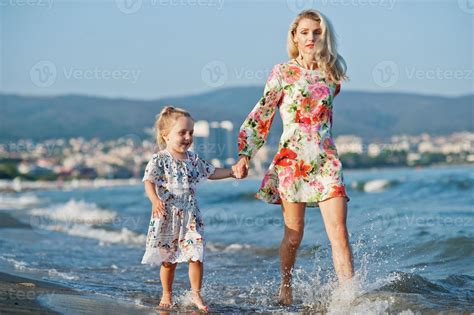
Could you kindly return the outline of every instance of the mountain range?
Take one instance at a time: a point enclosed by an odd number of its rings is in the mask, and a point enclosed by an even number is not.
[[[57,138],[83,137],[87,139],[95,137],[105,140],[132,134],[146,138],[145,128],[152,128],[156,115],[164,105],[173,105],[188,109],[196,120],[220,121],[229,119],[237,129],[262,95],[263,88],[251,86],[227,88],[194,95],[163,98],[155,100],[139,100],[76,95],[50,96],[29,96],[10,94],[0,94],[0,141],[12,141],[28,138],[34,140]],[[334,100],[333,135],[351,134],[359,136],[367,140],[384,139],[397,134],[417,135],[425,132],[434,135],[447,134],[458,131],[474,131],[474,94],[456,97],[433,96],[409,93],[387,93],[351,91],[343,91]],[[281,119],[276,117],[269,141],[278,138],[281,133]]]

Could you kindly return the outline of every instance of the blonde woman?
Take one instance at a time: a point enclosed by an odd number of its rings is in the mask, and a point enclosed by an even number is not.
[[[332,136],[332,123],[333,101],[340,89],[341,81],[347,79],[344,59],[337,52],[334,32],[329,20],[319,12],[314,10],[305,10],[299,14],[290,26],[287,47],[291,61],[275,65],[267,81],[263,95],[241,126],[238,140],[239,152],[239,159],[233,168],[235,174],[239,179],[247,176],[249,161],[264,144],[277,109],[279,109],[284,126],[278,150],[262,182],[256,197],[268,203],[281,204],[284,223],[284,235],[280,248],[281,272],[282,279],[279,294],[280,304],[289,305],[293,301],[291,279],[297,251],[303,236],[305,207],[319,207],[331,245],[335,270],[341,284],[353,277],[353,267],[352,256],[346,224],[347,204],[350,199],[346,192],[341,163]]]

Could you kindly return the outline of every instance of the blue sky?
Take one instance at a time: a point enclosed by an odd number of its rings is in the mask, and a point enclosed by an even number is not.
[[[345,83],[343,89],[355,91],[395,91],[454,96],[473,93],[473,34],[474,0],[418,1],[382,0],[307,0],[285,1],[175,0],[77,0],[73,1],[45,0],[0,0],[1,42],[1,92],[34,95],[82,94],[139,99],[154,99],[167,96],[187,95],[226,87],[256,85],[262,87],[272,66],[288,59],[285,47],[288,26],[300,9],[310,7],[320,10],[333,21],[338,37],[340,54],[346,59],[350,81]]]

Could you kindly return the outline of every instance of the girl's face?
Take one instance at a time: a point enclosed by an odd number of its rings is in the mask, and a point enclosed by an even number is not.
[[[194,124],[193,120],[187,117],[181,116],[174,121],[173,127],[169,130],[168,134],[164,137],[166,144],[166,148],[173,151],[177,153],[185,153],[189,148],[193,142],[193,138]]]
[[[304,18],[299,22],[297,27],[293,38],[300,54],[310,54],[315,52],[315,46],[317,42],[321,40],[322,31],[320,27],[320,22],[308,18]]]

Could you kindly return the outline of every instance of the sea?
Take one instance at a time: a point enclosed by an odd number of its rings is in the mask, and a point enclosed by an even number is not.
[[[333,267],[331,249],[319,208],[306,208],[304,238],[298,253],[294,271],[294,305],[280,306],[277,299],[279,280],[279,246],[284,233],[280,206],[265,203],[253,197],[260,184],[260,178],[208,181],[199,186],[197,193],[205,224],[206,250],[203,295],[213,311],[221,313],[309,313],[336,314],[389,314],[474,313],[474,165],[407,168],[343,170],[349,196],[347,224],[354,257],[355,276],[351,286],[339,287]],[[139,183],[134,185],[100,186],[36,189],[32,191],[0,193],[0,212],[25,224],[20,226],[7,226],[0,228],[0,269],[4,272],[52,282],[73,288],[84,294],[131,305],[147,313],[159,303],[161,292],[158,267],[141,264],[151,212],[150,204],[145,195],[143,185]],[[186,263],[178,265],[174,286],[176,312],[192,310],[189,300],[190,289]],[[69,308],[69,304],[51,294],[40,298],[41,302],[60,313],[82,313]]]

